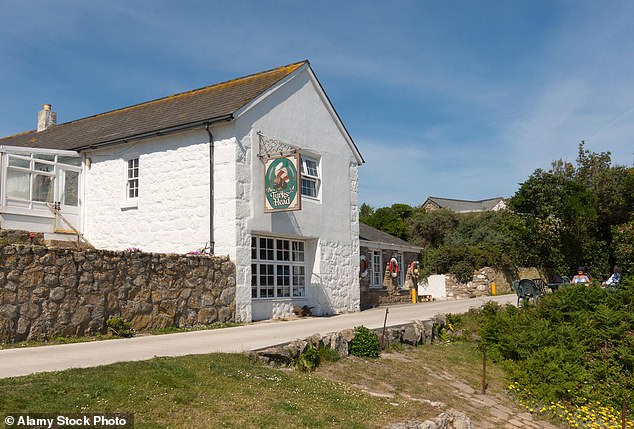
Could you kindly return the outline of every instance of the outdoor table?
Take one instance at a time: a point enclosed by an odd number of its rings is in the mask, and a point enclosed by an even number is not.
[[[564,287],[570,284],[571,283],[548,283],[547,285],[551,290],[553,293],[557,291],[560,287]]]

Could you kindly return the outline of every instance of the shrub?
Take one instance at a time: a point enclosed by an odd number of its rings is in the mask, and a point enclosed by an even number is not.
[[[330,362],[335,362],[342,358],[341,357],[337,351],[331,348],[327,347],[318,347],[317,351],[319,355],[320,363],[321,361]]]
[[[475,269],[473,265],[466,261],[460,261],[453,264],[450,268],[449,272],[455,276],[459,283],[465,284],[473,280],[473,273]]]
[[[355,327],[355,335],[349,345],[349,353],[354,356],[375,358],[379,357],[380,351],[380,346],[378,338],[375,332],[364,326]]]
[[[294,359],[293,366],[297,369],[304,371],[310,371],[314,369],[319,365],[320,361],[320,355],[317,349],[316,349],[311,345],[309,345],[306,350]]]
[[[544,403],[561,401],[581,405],[595,401],[617,407],[624,399],[630,406],[634,405],[634,295],[634,282],[626,280],[615,292],[595,286],[571,285],[543,298],[537,305],[524,308],[504,307],[491,303],[484,306],[479,313],[479,331],[482,347],[486,346],[491,358],[508,363],[512,379],[533,393],[536,399]]]
[[[108,332],[115,336],[120,337],[130,337],[134,336],[132,329],[132,324],[126,321],[122,318],[118,316],[111,316],[106,323]]]

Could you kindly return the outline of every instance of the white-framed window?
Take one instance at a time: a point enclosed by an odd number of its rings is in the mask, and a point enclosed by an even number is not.
[[[370,269],[371,273],[370,286],[373,287],[381,288],[383,284],[383,271],[382,254],[380,250],[370,250]]]
[[[2,194],[0,198],[0,206],[48,211],[47,204],[59,203],[63,205],[79,206],[79,178],[81,170],[81,158],[66,151],[42,150],[42,152],[32,150],[4,149],[0,155],[2,168],[0,172],[0,183],[2,190]]]
[[[319,198],[321,180],[320,171],[320,163],[318,159],[306,156],[301,156],[301,172],[302,176],[301,181],[301,192],[302,196],[307,196],[315,199]]]
[[[305,253],[305,243],[302,241],[267,237],[253,236],[251,240],[252,298],[282,298],[305,297],[306,274]]]
[[[398,287],[402,288],[404,284],[405,275],[407,268],[404,264],[404,256],[402,252],[397,253],[399,254],[392,255],[397,259],[399,267],[398,278]]]
[[[126,187],[126,199],[129,200],[137,199],[139,196],[139,157],[127,159],[127,165],[126,172],[127,176]]]

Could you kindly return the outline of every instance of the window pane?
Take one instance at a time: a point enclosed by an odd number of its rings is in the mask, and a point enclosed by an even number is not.
[[[304,260],[304,243],[302,242],[293,241],[292,243],[293,257],[293,261],[298,262],[303,262]]]
[[[59,156],[58,157],[58,163],[75,166],[81,166],[81,158],[79,157]]]
[[[256,258],[257,260],[257,239],[256,237],[252,237],[251,242],[251,259],[255,260]]]
[[[60,171],[62,178],[60,182],[60,191],[61,200],[62,204],[70,206],[78,206],[79,177],[79,173],[77,172],[65,170]]]
[[[128,181],[128,198],[137,198],[138,196],[138,179],[132,179]]]
[[[277,265],[277,297],[290,297],[290,265]]]
[[[260,238],[260,260],[274,260],[274,239]]]
[[[306,174],[313,176],[318,177],[317,164],[316,162],[312,160],[307,159],[305,160],[306,166]]]
[[[274,269],[274,265],[262,264],[260,267],[260,271],[259,275],[260,281],[260,298],[270,298],[274,297],[274,288],[275,282]]]
[[[7,172],[7,181],[6,185],[7,187],[6,191],[7,197],[25,200],[29,200],[29,180],[30,174],[26,172],[19,171],[8,169]]]
[[[252,298],[257,298],[257,292],[258,288],[257,287],[258,269],[258,265],[256,264],[251,264],[252,275],[251,276],[252,296]]]
[[[128,188],[127,196],[129,199],[138,198],[139,194],[139,158],[128,160],[127,165],[128,165],[127,172],[127,190]]]
[[[310,179],[302,178],[301,183],[302,181],[301,186],[302,190],[301,191],[302,195],[317,198],[316,181],[312,179]]]
[[[13,166],[30,169],[30,160],[21,159],[19,158],[9,157],[9,166]]]
[[[54,165],[50,164],[35,162],[34,165],[34,169],[39,172],[44,172],[53,173],[54,169]]]
[[[305,270],[304,266],[293,266],[293,296],[301,297],[305,296]]]
[[[34,158],[41,160],[44,160],[54,162],[55,160],[55,155],[51,154],[34,153]]]
[[[277,240],[277,259],[275,260],[282,261],[289,261],[290,257],[289,240]]]
[[[33,175],[32,194],[32,200],[40,202],[46,202],[53,203],[53,181],[54,177],[36,174]]]
[[[382,277],[383,273],[381,261],[381,253],[378,251],[371,251],[372,263],[372,286],[382,286]]]

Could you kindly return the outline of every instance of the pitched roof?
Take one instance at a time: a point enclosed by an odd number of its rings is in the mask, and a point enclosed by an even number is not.
[[[413,251],[422,251],[420,247],[415,246],[408,242],[377,229],[363,223],[359,223],[359,237],[360,241],[372,242],[402,248],[406,248]]]
[[[431,205],[433,207],[440,208],[444,208],[458,213],[463,212],[469,212],[490,211],[499,203],[505,199],[499,197],[488,199],[474,201],[453,199],[434,197],[428,197],[423,206],[425,208]]]
[[[37,148],[74,150],[121,141],[127,138],[139,137],[157,131],[174,129],[191,125],[232,119],[232,114],[308,62],[302,61],[266,71],[182,93],[53,126],[41,132],[31,131],[0,139],[0,145],[33,147]]]

